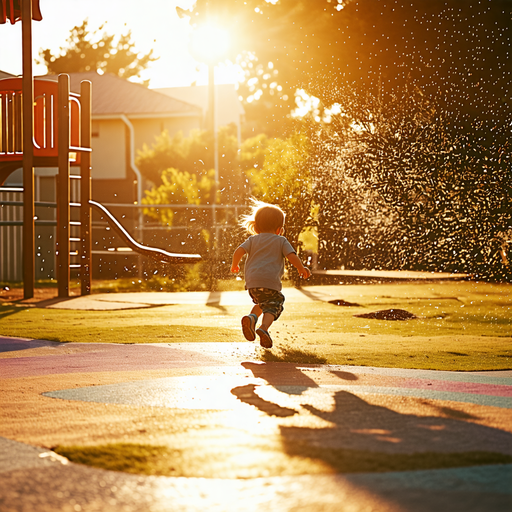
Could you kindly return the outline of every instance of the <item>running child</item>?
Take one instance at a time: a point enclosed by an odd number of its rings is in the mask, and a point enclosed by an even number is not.
[[[285,298],[281,292],[285,258],[296,267],[301,278],[309,278],[311,274],[310,270],[304,266],[290,243],[283,235],[284,231],[285,213],[277,206],[258,201],[254,201],[251,214],[243,217],[241,225],[252,235],[235,250],[232,261],[231,272],[236,273],[240,271],[239,263],[243,256],[247,255],[245,266],[245,286],[255,304],[249,315],[243,317],[241,321],[243,334],[247,340],[254,341],[258,334],[260,341],[260,345],[265,348],[272,348],[272,340],[268,331],[272,323],[279,318],[282,312]],[[261,326],[256,329],[257,321],[263,313]]]

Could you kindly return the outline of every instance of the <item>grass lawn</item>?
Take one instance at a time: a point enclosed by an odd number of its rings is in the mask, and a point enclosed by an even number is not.
[[[512,369],[512,285],[472,282],[414,283],[339,286],[334,288],[340,296],[336,298],[355,305],[336,305],[320,301],[303,303],[287,302],[282,317],[271,328],[275,348],[271,351],[261,351],[260,359],[306,363],[322,363],[464,371]],[[248,312],[246,306],[176,305],[117,311],[78,311],[36,308],[13,302],[0,304],[0,335],[66,342],[137,343],[178,342],[223,342],[244,341],[239,328],[240,317]],[[390,309],[401,309],[413,314],[415,318],[407,320],[383,320],[355,316]]]
[[[222,450],[213,443],[185,450],[174,447],[126,443],[92,446],[57,446],[54,451],[74,462],[109,470],[148,475],[214,478],[247,478],[322,473],[349,473],[403,471],[449,468],[512,463],[512,456],[490,452],[437,453],[396,454],[345,449],[323,448],[294,440],[293,447],[287,447],[285,454],[282,446],[264,445],[222,446]]]

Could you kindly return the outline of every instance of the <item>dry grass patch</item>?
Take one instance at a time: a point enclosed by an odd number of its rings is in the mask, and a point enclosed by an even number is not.
[[[317,473],[348,473],[404,471],[449,468],[512,463],[512,456],[489,452],[439,453],[432,452],[409,454],[393,454],[356,450],[325,448],[294,441],[293,446],[285,447],[285,453],[281,453],[278,446],[238,446],[226,447],[220,452],[214,447],[201,446],[201,451],[177,449],[165,445],[157,446],[142,444],[122,443],[93,446],[58,446],[54,451],[74,462],[108,470],[119,471],[136,474],[212,478],[252,478],[260,476],[278,476]]]

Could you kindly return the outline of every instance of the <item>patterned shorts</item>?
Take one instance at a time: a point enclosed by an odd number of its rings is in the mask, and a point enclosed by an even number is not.
[[[255,304],[259,305],[263,312],[272,314],[276,320],[279,318],[284,308],[284,304],[285,298],[283,294],[275,290],[264,288],[250,288],[248,291]]]

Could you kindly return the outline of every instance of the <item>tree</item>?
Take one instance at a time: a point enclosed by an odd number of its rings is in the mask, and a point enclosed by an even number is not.
[[[265,133],[270,137],[279,137],[294,132],[294,121],[289,114],[295,106],[295,98],[291,91],[281,85],[279,72],[271,62],[260,62],[255,55],[245,52],[236,59],[244,71],[244,81],[239,84],[238,93],[242,100],[245,112],[245,121],[242,135],[248,138],[258,133]]]
[[[98,71],[104,73],[110,73],[126,79],[140,76],[141,72],[153,61],[157,60],[153,56],[153,50],[144,55],[136,52],[135,45],[131,40],[131,31],[127,31],[116,40],[115,36],[100,32],[103,28],[103,24],[98,30],[91,33],[88,27],[88,22],[86,18],[80,26],[75,26],[71,31],[65,47],[61,47],[59,55],[54,55],[49,49],[41,50],[40,55],[41,60],[47,67],[49,74],[69,73],[91,71]]]
[[[300,134],[294,134],[286,139],[270,139],[264,151],[264,163],[262,168],[254,167],[248,169],[253,194],[256,199],[280,206],[287,215],[285,227],[287,237],[295,248],[296,247],[300,250],[299,236],[305,227],[311,212],[312,200],[312,188],[308,163],[309,157],[309,143],[307,138]]]
[[[161,175],[161,184],[146,191],[145,196],[141,203],[151,205],[193,205],[197,206],[211,204],[211,192],[214,182],[214,171],[210,171],[206,175],[198,176],[185,171],[179,171],[173,168],[170,168],[163,171]],[[176,215],[178,218],[177,224],[183,226],[189,225],[192,217],[196,222],[198,213],[194,208],[192,211],[186,210],[174,210],[171,208],[161,208],[151,207],[144,209],[144,214],[158,221],[164,225],[172,226]],[[201,224],[197,221],[196,225]]]
[[[150,147],[145,144],[138,154],[136,162],[143,176],[157,187],[162,183],[163,171],[169,168],[175,168],[180,172],[198,176],[198,178],[207,174],[214,168],[213,153],[213,137],[211,132],[205,131],[193,131],[189,137],[184,137],[181,132],[171,137],[165,130],[161,135],[156,137],[155,141]],[[220,127],[218,140],[219,158],[219,199],[221,204],[243,204],[248,191],[239,166],[238,145],[234,126]]]
[[[510,121],[501,126],[480,122],[460,131],[461,124],[465,121],[463,114],[447,112],[415,87],[406,85],[401,91],[387,92],[384,87],[371,93],[349,89],[337,98],[343,123],[327,127],[314,140],[313,172],[315,185],[315,202],[320,205],[321,260],[323,265],[344,265],[350,268],[385,268],[417,270],[466,272],[489,278],[497,278],[507,273],[501,262],[500,252],[512,229],[512,211],[509,207],[511,184],[509,169],[512,153],[507,134]],[[346,117],[352,121],[347,126]]]
[[[508,83],[510,8],[508,0],[475,3],[460,0],[290,0],[197,0],[191,18],[194,24],[217,22],[233,29],[236,52],[247,51],[253,60],[252,67],[247,65],[246,93],[260,109],[253,108],[270,127],[282,103],[269,101],[263,85],[273,80],[290,99],[301,88],[321,99],[321,108],[337,107],[340,113],[330,125],[313,122],[311,128],[314,203],[321,207],[321,229],[333,229],[340,236],[333,248],[341,248],[346,238],[351,245],[331,255],[343,257],[346,263],[437,270],[462,270],[488,276],[497,274],[499,251],[511,231],[510,198],[510,109],[507,95]]]
[[[265,154],[270,142],[269,137],[263,133],[247,139],[242,144],[240,150],[240,161],[241,169],[247,174],[248,171],[262,169],[265,161]]]
[[[484,113],[490,118],[498,119],[506,108],[508,74],[504,72],[510,59],[507,35],[510,28],[510,8],[508,0],[494,0],[490,2],[468,2],[464,0],[342,0],[281,0],[274,2],[259,0],[197,0],[191,16],[192,23],[216,22],[229,28],[232,33],[234,57],[244,51],[255,56],[259,65],[247,66],[248,80],[262,88],[265,68],[270,61],[277,74],[273,79],[282,89],[282,93],[292,100],[296,90],[302,88],[320,98],[326,106],[331,105],[344,82],[367,85],[380,80],[390,87],[400,86],[411,80],[427,94],[432,95],[442,91],[447,110],[463,110],[475,116]],[[274,116],[279,116],[280,101],[274,101],[265,116],[270,125]],[[263,88],[259,112],[264,110],[266,100]]]

